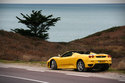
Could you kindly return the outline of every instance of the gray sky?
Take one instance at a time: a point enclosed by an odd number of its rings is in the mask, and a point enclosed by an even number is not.
[[[35,4],[44,3],[125,3],[125,0],[0,0],[0,3],[35,3],[33,4],[37,3]]]

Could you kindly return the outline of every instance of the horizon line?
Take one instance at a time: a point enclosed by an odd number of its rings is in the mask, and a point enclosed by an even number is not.
[[[66,5],[71,4],[125,4],[125,3],[0,3],[1,4],[68,4]]]

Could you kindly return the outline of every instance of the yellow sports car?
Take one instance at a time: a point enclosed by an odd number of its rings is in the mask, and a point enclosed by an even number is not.
[[[74,69],[80,71],[84,71],[88,70],[88,71],[92,69],[98,69],[102,71],[108,70],[112,63],[112,60],[110,55],[106,54],[98,54],[91,52],[87,51],[89,52],[77,51],[70,51],[65,53],[62,55],[57,56],[59,57],[53,57],[48,60],[47,63],[48,68],[55,69],[53,70],[58,69]]]

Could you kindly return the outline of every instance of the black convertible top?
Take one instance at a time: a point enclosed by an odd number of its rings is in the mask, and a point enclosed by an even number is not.
[[[69,51],[72,52],[82,54],[90,54],[90,51],[85,51],[87,52],[81,51]]]

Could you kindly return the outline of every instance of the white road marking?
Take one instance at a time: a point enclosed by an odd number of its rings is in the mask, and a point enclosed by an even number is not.
[[[0,62],[0,67],[5,68],[16,68],[23,69],[31,71],[34,71],[45,72],[45,69],[37,67],[38,68],[34,67],[36,68],[28,66],[18,66],[6,65],[1,65],[1,64]]]
[[[36,69],[38,70],[34,69],[30,68],[32,69],[27,69],[25,70],[33,71],[44,72],[46,71],[42,70],[38,69],[40,70]]]
[[[24,80],[37,82],[40,83],[47,83],[49,82],[43,81],[32,79],[26,78],[14,76],[6,75],[0,75],[0,76],[4,77],[13,78]]]
[[[120,80],[118,81],[125,82],[125,80]]]
[[[0,67],[5,68],[10,68],[6,66],[1,66],[0,64]]]
[[[76,73],[77,74],[73,73],[65,73],[66,75],[77,76],[86,77],[90,77],[89,75],[78,74]],[[124,79],[118,80],[120,79],[116,79],[121,82],[125,82],[125,80]],[[99,77],[101,76],[93,76],[95,77]],[[110,77],[106,78],[109,79],[109,78]],[[92,75],[91,78],[92,77],[93,77]]]
[[[86,77],[90,77],[91,76],[80,74],[68,73],[64,73],[67,75],[78,76]]]

